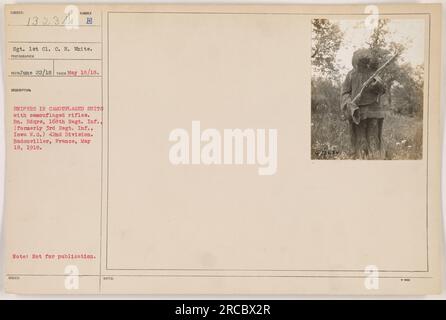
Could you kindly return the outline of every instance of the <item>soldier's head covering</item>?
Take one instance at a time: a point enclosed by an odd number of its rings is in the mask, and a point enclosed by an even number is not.
[[[369,71],[374,71],[377,69],[378,65],[378,60],[376,56],[371,49],[366,48],[362,48],[357,50],[353,53],[352,62],[354,69],[360,72]]]

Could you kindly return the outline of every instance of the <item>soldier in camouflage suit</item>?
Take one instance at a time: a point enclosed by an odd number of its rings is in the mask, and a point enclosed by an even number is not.
[[[341,100],[341,110],[349,123],[353,153],[353,158],[358,159],[384,159],[384,147],[382,139],[383,120],[385,115],[381,101],[381,97],[385,92],[385,85],[382,79],[376,76],[368,87],[364,89],[363,93],[359,99],[354,104],[352,101],[360,91],[363,83],[369,79],[378,68],[378,60],[369,49],[360,49],[354,52],[352,59],[353,68],[347,75],[342,85]]]

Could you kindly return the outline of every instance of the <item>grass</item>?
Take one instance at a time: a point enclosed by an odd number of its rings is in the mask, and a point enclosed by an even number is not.
[[[413,117],[397,114],[389,111],[384,120],[383,129],[383,137],[386,159],[391,160],[414,160],[422,158],[423,125],[421,117]],[[340,119],[339,114],[328,112],[312,112],[311,135],[311,153],[312,159],[351,159],[352,149],[351,151],[348,123]]]

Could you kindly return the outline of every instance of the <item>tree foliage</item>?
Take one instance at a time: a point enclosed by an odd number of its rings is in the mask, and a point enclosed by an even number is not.
[[[329,77],[337,73],[338,69],[336,62],[336,55],[342,43],[343,35],[337,23],[330,22],[328,19],[313,19],[312,22],[312,54],[311,52],[312,65],[319,74]]]
[[[402,114],[413,116],[422,116],[423,102],[424,70],[422,66],[417,66],[414,68],[410,63],[406,63],[401,65],[399,74],[395,83],[392,88],[393,103],[392,108],[395,112]]]
[[[423,86],[423,67],[419,66],[414,69],[409,62],[402,63],[396,58],[392,63],[388,65],[381,75],[384,80],[387,84],[387,92],[385,96],[388,105],[393,111],[410,115],[421,115],[422,108]],[[407,49],[408,43],[397,43],[393,41],[388,41],[388,36],[390,32],[388,28],[389,19],[380,19],[377,25],[373,31],[367,44],[372,51],[377,57],[380,65],[389,59],[395,54],[401,55]]]

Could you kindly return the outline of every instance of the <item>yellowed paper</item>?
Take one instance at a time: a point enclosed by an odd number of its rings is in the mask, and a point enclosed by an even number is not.
[[[6,131],[7,153],[6,184],[6,286],[9,293],[35,293],[328,294],[439,294],[441,289],[440,166],[440,49],[441,6],[424,4],[420,5],[347,6],[211,5],[6,5]],[[343,117],[341,100],[345,98],[360,111],[359,125]],[[362,48],[372,51],[372,58],[351,64],[356,51]],[[369,76],[373,81],[355,101],[355,93]],[[377,75],[372,74],[394,55],[398,55]],[[361,62],[369,72],[362,75]]]

